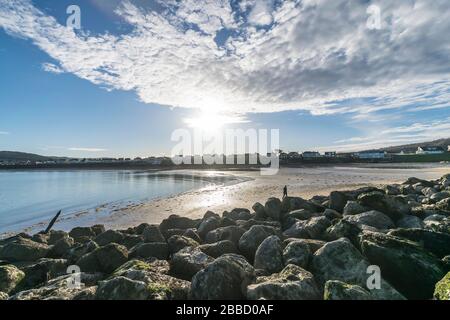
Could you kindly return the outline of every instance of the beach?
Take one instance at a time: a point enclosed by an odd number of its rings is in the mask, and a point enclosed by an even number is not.
[[[386,184],[402,183],[410,177],[417,177],[423,179],[437,179],[450,172],[450,166],[446,164],[396,164],[372,164],[370,165],[305,167],[301,168],[280,168],[278,174],[273,176],[262,176],[259,170],[249,171],[208,171],[207,174],[214,175],[232,175],[239,179],[233,183],[208,187],[145,203],[114,211],[109,215],[100,217],[97,223],[104,224],[106,228],[123,229],[143,223],[156,224],[173,214],[194,218],[201,218],[208,210],[220,214],[226,210],[230,211],[234,208],[244,208],[251,209],[254,203],[259,202],[263,204],[270,197],[282,198],[282,190],[285,184],[288,188],[288,196],[297,196],[308,199],[316,195],[329,195],[331,191],[353,189],[366,186],[380,186]],[[76,221],[72,221],[71,225],[76,226]]]

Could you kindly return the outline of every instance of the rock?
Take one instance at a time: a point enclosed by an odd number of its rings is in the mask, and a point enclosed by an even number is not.
[[[128,234],[124,235],[124,240],[123,238],[122,245],[123,245],[128,249],[130,249],[139,244],[144,242],[144,237],[141,235]]]
[[[265,204],[265,212],[268,217],[276,221],[280,220],[280,216],[282,207],[280,199],[272,197],[267,200]]]
[[[348,201],[345,206],[343,210],[344,217],[346,215],[354,215],[369,211],[371,211],[366,207],[362,206],[362,205],[355,201]]]
[[[255,219],[258,220],[262,220],[266,219],[267,215],[265,211],[265,207],[261,204],[262,203],[256,202],[252,207],[255,213]]]
[[[50,230],[48,234],[48,239],[47,243],[50,245],[53,245],[56,244],[59,240],[70,237],[69,236],[69,234],[67,232],[59,230]]]
[[[193,220],[189,218],[176,215],[172,215],[165,219],[163,220],[159,226],[159,230],[160,229],[162,234],[166,236],[166,234],[167,230],[172,229],[181,229],[185,230],[191,228],[196,228],[200,222],[199,220]]]
[[[352,200],[343,192],[338,191],[334,191],[330,193],[329,200],[329,206],[330,208],[339,212],[343,212],[343,210],[348,200]]]
[[[431,215],[430,215],[424,219],[424,222],[434,221],[438,222],[442,221],[446,219],[446,217],[445,215],[437,214],[433,214]]]
[[[272,235],[278,235],[281,233],[276,229],[272,227],[258,225],[254,225],[247,231],[243,234],[239,241],[239,251],[251,261],[253,261],[257,249],[262,242],[268,237]]]
[[[402,218],[397,221],[396,226],[399,228],[403,228],[407,229],[412,228],[422,228],[425,226],[424,225],[421,219],[415,216],[411,215],[406,215],[406,216]]]
[[[291,218],[301,220],[307,220],[313,217],[319,216],[318,215],[317,213],[313,213],[307,210],[303,209],[299,209],[297,210],[292,211],[285,215],[284,219],[288,219]]]
[[[443,277],[444,273],[442,262],[415,243],[401,238],[379,233],[366,232],[361,234],[361,248],[362,252],[369,260],[373,264],[377,265],[381,268],[384,278],[405,296],[409,299],[428,299],[432,297],[435,283]]]
[[[23,291],[19,292],[14,295],[10,297],[10,300],[71,300],[86,288],[82,284],[80,287],[68,286],[72,279],[72,275],[65,275],[51,280],[43,286],[38,288]],[[82,273],[78,275],[80,276],[81,283],[86,283],[87,281],[96,282],[100,279],[98,275],[94,275]]]
[[[148,225],[143,229],[142,233],[145,242],[151,243],[152,242],[158,242],[156,243],[166,242],[166,240],[157,225]]]
[[[324,216],[331,221],[335,219],[342,218],[342,214],[335,210],[331,209],[325,209],[324,213],[323,211],[323,216]]]
[[[444,266],[446,269],[446,271],[450,271],[450,255],[446,255],[448,256],[443,257],[441,261],[443,262]]]
[[[227,227],[222,227],[209,232],[207,234],[205,238],[205,242],[208,243],[213,243],[218,242],[223,240],[227,240],[231,241],[237,245],[241,236],[247,231],[241,227],[235,226],[229,226]]]
[[[183,234],[184,237],[187,237],[197,242],[197,243],[201,243],[202,241],[202,240],[196,230],[197,229],[186,229],[186,230]]]
[[[247,291],[247,299],[256,300],[262,299],[267,300],[320,300],[320,292],[314,279],[314,276],[309,272],[295,265],[287,265],[280,273],[271,275],[272,276],[258,278],[257,283],[248,286]]]
[[[431,197],[434,194],[438,192],[433,188],[435,187],[426,187],[424,188],[423,188],[421,192],[423,192],[421,193],[427,197]]]
[[[42,285],[51,279],[67,274],[67,269],[69,265],[68,261],[65,259],[54,259],[42,258],[35,262],[33,262],[22,267],[21,268],[25,275],[17,289],[19,291],[30,289],[37,286]]]
[[[282,212],[289,212],[300,209],[304,209],[311,212],[323,212],[325,208],[323,206],[315,204],[314,202],[308,201],[299,197],[284,197],[282,201]]]
[[[77,264],[83,272],[103,272],[108,274],[112,272],[117,268],[128,260],[128,253],[127,249],[123,246],[113,243],[106,246],[98,248],[91,252],[86,254],[80,258],[77,262]]]
[[[386,229],[390,229],[395,227],[394,222],[386,215],[380,212],[374,210],[372,211],[364,212],[364,213],[346,216],[342,219],[355,224],[359,226],[364,225],[370,226],[381,230]]]
[[[203,269],[210,263],[214,261],[214,259],[201,251],[200,249],[191,247],[187,247],[182,249],[173,255],[170,264],[170,273],[174,276],[178,278],[190,281],[195,274]]]
[[[262,269],[270,274],[274,273],[279,272],[283,269],[283,258],[282,243],[280,239],[276,236],[270,236],[261,243],[256,251],[255,256],[254,265],[255,269]]]
[[[221,220],[220,228],[221,227],[236,226],[236,222],[233,220],[227,217],[223,217]]]
[[[195,247],[199,246],[199,243],[190,238],[183,236],[174,235],[168,239],[169,252],[172,254],[177,252],[182,249],[186,247]]]
[[[135,258],[139,257],[144,259],[152,257],[162,260],[167,260],[169,255],[169,245],[165,242],[153,242],[149,243],[141,243],[132,248],[130,252],[130,257]]]
[[[180,280],[163,273],[160,269],[161,269],[159,260],[151,263],[135,260],[131,260],[117,269],[113,274],[112,278],[123,277],[136,281],[145,282],[147,290],[149,294],[147,299],[152,300],[187,300],[190,284],[188,281]]]
[[[113,230],[108,230],[104,232],[95,237],[94,241],[100,246],[104,246],[108,244],[113,243],[121,244],[124,238],[123,234],[117,231]]]
[[[81,244],[76,245],[71,248],[68,253],[68,257],[71,261],[75,262],[76,261],[84,255],[88,253],[93,251],[99,247],[95,242],[91,240],[91,241]]]
[[[218,228],[220,228],[221,222],[219,218],[213,216],[203,220],[199,226],[198,231],[199,234],[202,239],[206,239],[205,238],[208,233],[209,232]]]
[[[320,249],[314,253],[311,265],[311,268],[316,278],[317,282],[323,285],[329,280],[338,280],[346,283],[360,286],[366,288],[367,281],[370,275],[367,271],[370,264],[360,252],[353,246],[349,240],[345,238],[330,242],[326,244]],[[381,278],[381,288],[379,289],[370,291],[373,299],[381,299],[392,300],[403,299],[403,296],[399,293],[385,281]]]
[[[198,248],[203,252],[209,256],[214,257],[212,258],[217,258],[224,254],[231,253],[238,253],[238,250],[236,244],[231,241],[227,240],[223,240],[218,242],[210,244],[204,244],[199,246]]]
[[[93,232],[94,232],[95,236],[96,236],[106,231],[105,227],[103,226],[105,225],[97,224],[95,225],[94,225],[90,227]]]
[[[388,195],[399,195],[401,193],[399,187],[394,185],[385,185],[383,188],[384,192]]]
[[[0,301],[4,300],[8,300],[9,296],[7,293],[3,292],[0,291]]]
[[[60,258],[66,256],[71,248],[72,248],[75,242],[73,238],[72,238],[68,236],[61,238],[54,243],[54,244],[50,249],[47,256],[51,258]]]
[[[450,198],[450,192],[446,191],[443,191],[435,193],[430,196],[430,201],[431,199],[434,203],[439,202],[445,199]]]
[[[411,185],[420,184],[424,186],[425,187],[431,187],[435,185],[433,183],[426,180],[421,179],[413,177],[409,177],[407,181],[402,184],[407,185]]]
[[[390,196],[380,192],[370,192],[372,193],[361,194],[358,198],[358,202],[362,205],[383,213],[390,217],[394,222],[400,219],[405,215],[410,213],[411,209],[406,200],[398,196]]]
[[[436,207],[439,209],[447,211],[450,211],[450,198],[446,198],[446,199],[440,201],[436,203]]]
[[[341,219],[328,228],[324,234],[324,238],[328,240],[328,241],[332,241],[337,240],[341,238],[346,238],[350,240],[354,244],[358,243],[358,235],[362,232],[362,228],[354,223],[348,221],[343,219]]]
[[[434,292],[434,298],[437,300],[450,300],[450,272],[448,273],[447,273],[445,277],[444,277],[437,283],[436,284]]]
[[[96,300],[145,300],[149,298],[150,294],[145,283],[141,281],[130,280],[130,279],[123,277],[117,277],[112,279],[104,281],[100,281],[98,287],[96,291]]]
[[[345,283],[341,281],[335,280],[330,280],[325,283],[324,296],[324,300],[372,300],[370,293],[368,291],[357,285],[353,285]]]
[[[191,286],[190,295],[193,299],[206,300],[240,299],[244,299],[246,295],[246,287],[255,280],[255,272],[252,266],[241,256],[233,254],[227,254],[220,257],[210,264],[204,269],[196,274],[192,279]]]
[[[18,238],[17,240],[8,243],[0,248],[0,259],[6,260],[11,262],[20,261],[33,261],[45,257],[48,253],[49,249],[48,245],[29,240],[29,239]]]
[[[440,258],[442,258],[447,255],[450,255],[450,235],[445,233],[437,232],[421,229],[396,229],[388,233],[389,235],[406,239],[416,242],[435,255]]]
[[[241,221],[244,223],[238,225],[246,230],[248,230],[254,225],[260,225],[272,227],[277,229],[281,229],[281,223],[278,221],[264,221],[252,219],[251,219],[247,221]]]
[[[311,253],[310,246],[306,242],[299,240],[293,241],[286,245],[283,251],[283,255],[284,265],[294,264],[302,268],[307,268],[311,257]]]
[[[314,217],[306,221],[298,221],[288,229],[283,232],[284,236],[288,237],[297,238],[303,238],[320,239],[323,233],[327,228],[331,226],[331,222],[327,218],[322,216],[323,217]]]
[[[41,233],[37,233],[32,236],[31,240],[40,243],[47,244],[48,236],[48,235]]]
[[[12,292],[25,276],[25,273],[16,267],[12,265],[2,265],[4,266],[0,266],[0,291],[6,294]]]
[[[235,221],[238,220],[248,220],[252,218],[252,216],[249,210],[244,208],[236,208],[229,212],[225,211],[223,214],[224,219],[225,218],[228,218]]]
[[[310,252],[313,254],[324,245],[327,243],[325,241],[310,239],[301,239],[293,238],[289,238],[284,241],[284,245],[287,246],[289,243],[294,242],[299,242],[304,244],[308,246]]]
[[[91,227],[76,227],[69,232],[69,236],[73,238],[76,242],[80,242],[78,240],[81,238],[92,238],[96,236],[97,235],[93,228]]]

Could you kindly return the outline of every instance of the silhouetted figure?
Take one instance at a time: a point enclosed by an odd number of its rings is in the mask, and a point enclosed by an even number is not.
[[[287,197],[288,196],[287,191],[287,186],[285,185],[283,189],[283,198]]]

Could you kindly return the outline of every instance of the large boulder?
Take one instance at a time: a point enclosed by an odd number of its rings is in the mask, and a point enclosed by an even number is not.
[[[314,253],[311,265],[312,271],[316,277],[316,279],[322,286],[329,280],[338,280],[350,284],[357,285],[367,289],[367,282],[371,274],[367,272],[370,265],[368,260],[355,248],[347,238],[342,238],[326,244],[320,249]],[[405,298],[388,283],[382,279],[380,289],[370,291],[373,299],[395,300]]]
[[[92,286],[97,281],[101,280],[100,275],[81,273],[77,275],[80,278],[81,284],[80,286],[69,286],[73,275],[64,275],[51,280],[44,285],[40,287],[22,291],[19,292],[9,298],[11,300],[73,300],[84,291],[86,290],[88,285]]]
[[[21,261],[34,261],[44,257],[48,254],[50,248],[47,244],[40,243],[27,239],[22,238],[18,238],[17,240],[10,242],[6,244],[2,247],[0,247],[0,260],[4,260],[12,262]]]
[[[207,243],[213,243],[225,240],[229,240],[237,245],[241,236],[247,231],[243,228],[238,226],[227,226],[225,227],[221,227],[211,231],[206,234],[205,241]]]
[[[309,239],[301,239],[293,238],[289,238],[285,240],[284,239],[284,244],[286,247],[289,243],[294,242],[298,242],[303,243],[309,247],[309,252],[310,250],[311,254],[315,253],[315,252],[326,244],[326,242],[321,240]]]
[[[307,268],[311,257],[311,250],[309,245],[305,242],[300,240],[290,242],[286,246],[283,251],[283,259],[285,265],[292,264],[296,265],[303,268]]]
[[[363,288],[357,285],[353,285],[345,283],[341,281],[335,280],[330,280],[325,283],[324,294],[324,300],[371,300],[372,298],[369,292]]]
[[[247,231],[243,234],[239,241],[239,249],[242,254],[250,260],[248,261],[253,261],[257,249],[262,242],[267,238],[272,235],[279,235],[280,233],[276,228],[260,225],[254,225]]]
[[[25,276],[20,283],[17,290],[23,290],[32,288],[43,284],[50,279],[67,274],[67,269],[70,263],[65,259],[55,259],[43,258],[36,261],[21,267],[21,269],[25,274]]]
[[[409,214],[411,210],[411,208],[406,199],[399,196],[392,196],[384,194],[385,193],[375,191],[373,192],[362,194],[358,197],[358,202],[362,205],[373,209],[381,212],[387,215],[394,221],[401,219],[404,215]]]
[[[205,239],[207,233],[220,227],[221,226],[221,222],[219,218],[218,218],[214,216],[207,218],[202,220],[202,221],[198,228],[198,233],[202,239]]]
[[[396,222],[396,226],[399,228],[403,228],[407,229],[412,228],[423,228],[424,226],[424,224],[420,218],[416,216],[412,215],[406,215],[406,216],[400,219]]]
[[[169,237],[168,241],[169,251],[172,255],[173,254],[186,247],[195,247],[199,246],[199,243],[192,239],[188,237],[176,235]]]
[[[158,225],[146,225],[143,230],[142,233],[143,238],[144,236],[144,241],[148,243],[156,242],[160,243],[162,242],[166,242],[166,240],[161,232]]]
[[[348,200],[352,200],[351,199],[346,193],[338,191],[334,191],[330,193],[329,200],[329,206],[330,208],[339,212],[342,213],[345,206]]]
[[[104,246],[111,243],[115,243],[120,244],[122,243],[124,239],[124,235],[120,232],[115,230],[110,229],[100,234],[94,238],[94,241],[100,246]]]
[[[311,201],[308,201],[302,198],[298,197],[284,197],[282,201],[282,212],[284,213],[300,209],[304,209],[309,211],[312,212],[323,212],[325,208],[322,206],[315,203]]]
[[[69,232],[69,236],[75,239],[76,242],[85,242],[85,239],[94,238],[97,234],[93,227],[75,227]]]
[[[70,249],[74,246],[75,242],[74,239],[68,236],[65,236],[55,241],[54,245],[51,246],[47,256],[51,258],[59,258],[64,257],[69,254]]]
[[[255,219],[258,220],[264,220],[267,216],[266,211],[265,213],[265,208],[261,203],[257,202],[252,206],[252,208],[255,213]]]
[[[384,278],[388,281],[405,296],[410,299],[428,299],[432,297],[435,283],[439,281],[445,274],[443,267],[442,262],[434,256],[423,249],[417,243],[404,239],[380,233],[365,232],[361,234],[361,248],[362,252],[369,260],[373,264],[377,265],[381,268]]]
[[[277,198],[272,197],[267,200],[265,204],[265,214],[270,218],[273,220],[280,220],[281,211],[282,207],[281,201]]]
[[[192,278],[190,294],[193,299],[205,300],[244,299],[246,295],[246,289],[248,285],[254,282],[255,278],[255,272],[252,266],[248,263],[244,257],[234,254],[227,254],[220,257],[213,262],[209,264],[206,268],[199,272]]]
[[[135,258],[144,258],[144,259],[152,257],[162,260],[167,260],[169,256],[169,245],[165,242],[153,242],[149,243],[141,243],[132,248],[129,253],[130,257]]]
[[[167,237],[167,231],[170,229],[181,229],[185,230],[191,228],[196,228],[200,222],[199,220],[193,220],[189,218],[176,215],[172,215],[168,217],[169,218],[163,220],[159,226],[159,228],[161,231],[163,235]]]
[[[331,222],[325,217],[321,216],[322,217],[315,217],[311,218],[307,221],[299,220],[288,229],[283,232],[284,236],[288,238],[300,238],[321,239],[322,235],[327,228],[331,226]]]
[[[16,267],[12,265],[2,265],[4,266],[0,266],[0,292],[8,293],[12,292],[25,276],[25,273]]]
[[[450,234],[438,232],[422,229],[397,229],[389,232],[389,236],[390,235],[407,239],[418,243],[426,249],[441,259],[447,255],[450,255]]]
[[[119,276],[105,281],[100,281],[95,296],[97,300],[146,300],[150,298],[150,293],[145,282],[128,279],[128,278]]]
[[[111,273],[118,267],[124,263],[128,260],[128,252],[126,247],[113,243],[106,246],[97,248],[93,251],[82,256],[77,262],[77,264],[83,272],[98,272]]]
[[[124,277],[134,281],[145,282],[148,293],[147,299],[152,300],[187,300],[190,284],[188,281],[175,278],[166,274],[167,262],[158,260],[151,262],[145,262],[137,260],[131,260],[121,266],[115,271],[110,279],[120,277]]]
[[[227,240],[223,240],[218,242],[210,244],[205,244],[198,246],[199,249],[206,254],[214,258],[217,258],[224,254],[231,253],[238,253],[238,249],[235,243],[231,241]]]
[[[450,271],[448,274],[437,283],[436,284],[434,292],[434,298],[437,300],[450,300]]]
[[[270,274],[274,273],[279,272],[283,269],[282,243],[278,236],[270,236],[261,243],[256,252],[255,256],[254,265],[255,269],[261,269]]]
[[[193,276],[198,272],[206,267],[210,263],[214,261],[214,259],[201,251],[200,249],[192,247],[187,247],[182,249],[173,255],[170,264],[170,273],[174,276],[178,278],[190,281]]]
[[[267,300],[317,300],[321,299],[320,291],[316,283],[313,275],[309,272],[295,265],[288,265],[279,273],[266,277],[259,277],[256,284],[249,285],[247,289],[247,298],[254,300],[264,299]]]
[[[395,227],[394,222],[386,215],[378,211],[372,210],[374,211],[370,211],[358,214],[345,216],[343,219],[351,223],[354,223],[359,226],[365,225],[376,228],[381,230],[386,229],[390,229]]]
[[[234,209],[230,211],[231,212],[225,211],[223,214],[223,218],[227,218],[235,221],[238,220],[248,220],[252,218],[252,216],[249,210],[244,208],[234,208]]]

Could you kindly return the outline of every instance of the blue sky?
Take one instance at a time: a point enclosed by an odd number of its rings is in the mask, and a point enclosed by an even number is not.
[[[450,13],[448,1],[406,1],[399,6],[382,0],[375,3],[381,8],[381,28],[376,30],[366,28],[367,9],[373,2],[336,0],[331,3],[318,0],[299,1],[212,1],[133,1],[127,2],[92,0],[77,1],[19,0],[12,7],[8,0],[0,0],[0,150],[15,150],[50,155],[63,155],[79,157],[120,156],[141,156],[169,154],[174,142],[169,141],[173,130],[188,126],[186,119],[194,119],[205,113],[224,114],[237,121],[224,126],[232,128],[280,129],[280,148],[287,150],[355,150],[450,137],[449,87],[450,55],[449,49]],[[81,31],[65,28],[66,7],[75,3],[81,8]]]

